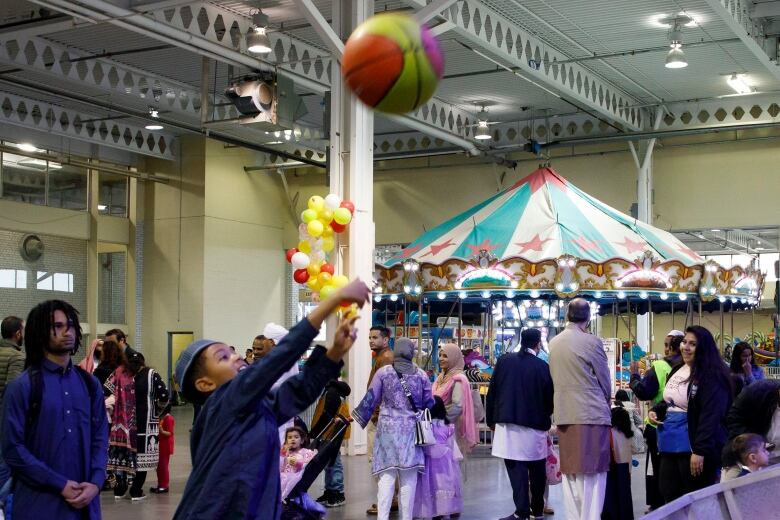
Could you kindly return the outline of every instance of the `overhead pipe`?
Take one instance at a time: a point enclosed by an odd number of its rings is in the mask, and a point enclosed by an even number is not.
[[[407,116],[402,116],[387,114],[382,114],[388,119],[431,136],[445,141],[458,146],[465,150],[472,156],[480,155],[481,151],[474,143],[467,139],[433,126]]]

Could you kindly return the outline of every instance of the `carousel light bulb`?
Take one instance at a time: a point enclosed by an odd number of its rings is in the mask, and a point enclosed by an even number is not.
[[[687,295],[683,293],[679,294],[679,299],[680,301],[684,301],[687,300]]]
[[[574,259],[570,259],[568,262],[569,267],[574,267],[576,265],[576,261]]]
[[[536,326],[539,327],[543,327],[545,324],[545,322],[541,320],[539,321],[537,321]]]
[[[459,281],[455,283],[455,287],[456,289],[460,289],[462,287],[462,283]]]
[[[382,299],[381,296],[377,295],[376,297],[375,295],[374,301],[378,303],[380,303]]]
[[[442,300],[446,298],[446,293],[442,292],[439,292],[437,295],[438,299]]]
[[[564,287],[564,285],[563,283],[560,283],[556,284],[556,290],[560,292],[563,291]]]
[[[540,294],[538,290],[533,290],[530,292],[530,296],[533,298],[537,298],[541,295]]]
[[[403,289],[404,293],[408,293],[407,294],[411,291],[411,289],[409,285],[404,285]]]
[[[737,301],[738,301],[736,297],[731,297],[731,303],[737,303]]]
[[[649,298],[648,297],[648,293],[645,291],[641,291],[640,294],[640,298],[645,299]]]
[[[414,271],[418,271],[419,269],[419,265],[415,263],[416,264],[412,264],[412,270]]]
[[[421,286],[417,285],[414,289],[415,294],[421,294],[422,291]]]
[[[530,327],[529,328],[534,326],[534,322],[531,320],[529,320],[525,323],[526,327]]]
[[[482,298],[486,299],[490,298],[490,292],[486,290],[484,291],[482,291],[481,294]]]
[[[747,303],[747,299],[745,298],[743,298],[740,300],[742,304],[746,304]]]
[[[620,291],[617,293],[617,297],[620,299],[624,299],[626,297],[626,293],[624,291]]]
[[[518,282],[514,280],[512,280],[510,284],[512,288],[517,288],[518,286]]]
[[[726,300],[727,299],[723,296],[719,296],[718,299],[720,303],[724,303]]]
[[[467,296],[467,292],[465,291],[460,291],[458,295],[460,299],[465,299]]]
[[[411,264],[407,263],[406,262],[403,266],[404,270],[408,272],[411,268]]]
[[[578,284],[576,283],[571,283],[569,286],[570,290],[574,291],[578,288]]]
[[[598,299],[602,298],[603,294],[601,291],[597,291],[594,296]]]
[[[398,295],[396,294],[392,294],[390,297],[390,299],[391,301],[396,302],[398,299]]]
[[[665,301],[666,300],[668,299],[668,294],[666,293],[661,293],[660,295],[660,299]]]

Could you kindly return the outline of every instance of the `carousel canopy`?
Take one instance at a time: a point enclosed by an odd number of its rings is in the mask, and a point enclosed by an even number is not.
[[[439,264],[451,258],[469,260],[484,250],[501,260],[518,256],[535,263],[568,255],[598,263],[617,258],[632,259],[646,251],[650,251],[660,260],[676,260],[686,265],[703,263],[703,258],[687,247],[672,234],[641,222],[597,200],[570,183],[549,167],[542,167],[508,188],[425,233],[384,265],[390,267],[410,258],[420,262]]]
[[[375,271],[378,292],[393,295],[402,293],[412,298],[435,291],[442,300],[457,290],[459,298],[478,296],[486,298],[506,289],[506,297],[512,297],[518,291],[531,297],[554,294],[559,298],[586,294],[600,301],[617,301],[634,296],[647,300],[667,300],[672,294],[682,301],[695,294],[705,302],[715,300],[757,304],[763,284],[763,276],[754,266],[725,268],[703,258],[669,233],[639,221],[597,200],[570,183],[549,167],[543,167],[508,188],[425,233]]]

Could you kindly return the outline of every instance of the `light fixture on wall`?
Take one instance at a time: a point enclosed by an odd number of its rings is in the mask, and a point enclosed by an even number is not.
[[[753,92],[753,88],[749,85],[745,76],[741,74],[733,73],[728,77],[727,82],[732,89],[738,94],[748,94]]]
[[[665,65],[666,68],[675,69],[683,68],[689,65],[682,49],[682,26],[686,24],[687,18],[681,17],[671,21],[670,38],[670,45],[671,49],[667,55]]]
[[[269,24],[268,16],[263,13],[259,10],[251,16],[253,23],[246,35],[246,41],[247,51],[253,54],[267,54],[271,52],[271,45],[270,40],[267,34],[267,28]]]
[[[157,130],[161,130],[165,127],[158,122],[151,121],[145,125],[145,129],[153,131]],[[155,119],[159,118],[159,114],[157,110],[151,107],[149,109],[149,116]]]
[[[20,143],[16,144],[16,147],[20,150],[25,152],[32,153],[41,151],[31,143],[25,142],[24,143]]]

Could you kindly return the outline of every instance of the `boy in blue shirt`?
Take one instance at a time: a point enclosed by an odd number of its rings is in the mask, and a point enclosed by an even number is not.
[[[329,350],[317,346],[301,373],[289,379],[274,391],[270,389],[278,378],[292,367],[307,350],[325,319],[345,301],[362,305],[370,298],[370,291],[362,281],[355,280],[324,301],[307,317],[292,328],[271,353],[251,365],[247,364],[225,344],[210,340],[200,340],[193,343],[182,353],[176,367],[176,378],[186,398],[196,404],[201,403],[202,408],[193,426],[191,437],[192,470],[173,520],[217,520],[226,519],[277,520],[281,513],[278,427],[306,408],[318,398],[328,381],[338,377],[342,365],[341,361],[353,344],[356,332],[354,328],[355,318],[342,320]]]

